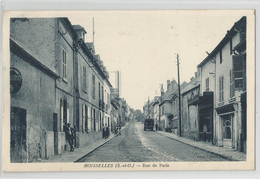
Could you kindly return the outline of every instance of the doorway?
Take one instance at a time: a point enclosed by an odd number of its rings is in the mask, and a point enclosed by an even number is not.
[[[54,138],[54,154],[57,155],[58,153],[58,117],[57,113],[53,113],[53,124]]]
[[[232,148],[233,134],[233,118],[234,114],[230,114],[228,115],[224,115],[221,117],[223,121],[222,131],[223,141],[223,147],[225,147]]]
[[[21,108],[15,107],[11,107],[11,121],[10,126],[11,131],[10,150],[11,163],[25,163],[28,161],[27,148],[27,133],[26,114],[26,110]]]

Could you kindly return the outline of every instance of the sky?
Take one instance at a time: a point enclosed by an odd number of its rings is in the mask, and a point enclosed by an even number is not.
[[[191,11],[193,10],[152,10],[140,11],[134,10],[120,11],[78,11],[77,15],[69,14],[67,16],[73,25],[81,25],[87,32],[85,39],[86,42],[93,42],[93,17],[94,19],[94,29],[95,33],[94,40],[96,54],[99,54],[108,71],[121,70],[122,96],[131,108],[142,110],[144,104],[149,98],[153,99],[156,94],[160,96],[160,86],[162,83],[166,92],[166,80],[178,79],[177,75],[176,54],[180,55],[180,79],[181,83],[184,81],[189,82],[191,78],[197,70],[197,65],[207,57],[206,51],[211,52],[236,22],[244,15],[242,11],[236,10],[232,11],[218,10],[213,11],[207,10]],[[111,76],[111,83],[115,80],[111,74]]]

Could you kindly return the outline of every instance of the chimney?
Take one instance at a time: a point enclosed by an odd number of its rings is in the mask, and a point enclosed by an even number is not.
[[[169,90],[170,84],[170,80],[167,80],[167,92]]]
[[[161,84],[161,96],[165,95],[164,94],[163,84]]]
[[[191,81],[195,78],[193,77],[189,79],[191,80],[189,81]]]

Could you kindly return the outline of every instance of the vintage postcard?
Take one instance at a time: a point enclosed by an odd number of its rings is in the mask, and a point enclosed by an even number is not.
[[[254,170],[255,164],[255,10],[118,10],[116,11],[4,11],[4,19],[3,98],[3,171],[95,171],[188,170]]]

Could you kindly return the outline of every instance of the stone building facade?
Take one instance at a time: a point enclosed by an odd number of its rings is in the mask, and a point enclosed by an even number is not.
[[[10,74],[11,78],[11,104],[11,162],[31,162],[40,158],[47,158],[53,155],[62,153],[68,149],[68,142],[65,134],[65,130],[68,123],[76,130],[75,146],[77,147],[94,141],[102,137],[101,130],[104,123],[111,124],[110,115],[110,88],[112,87],[109,81],[108,73],[101,60],[96,57],[94,47],[85,43],[85,35],[86,31],[80,25],[73,26],[67,18],[13,18],[10,22],[10,42],[11,64]],[[18,157],[21,153],[23,153],[23,157]],[[20,131],[24,134],[19,136]]]

